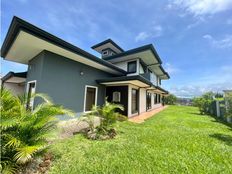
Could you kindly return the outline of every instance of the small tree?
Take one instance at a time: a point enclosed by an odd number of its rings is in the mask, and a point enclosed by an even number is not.
[[[105,103],[102,107],[98,106],[94,106],[91,111],[91,112],[85,115],[84,114],[84,119],[89,125],[90,129],[87,133],[87,137],[91,139],[104,139],[113,138],[116,134],[116,132],[114,128],[114,124],[115,124],[117,120],[123,120],[122,118],[123,116],[125,121],[125,119],[126,118],[116,111],[119,110],[124,110],[123,106],[105,101]],[[96,130],[94,127],[94,122],[93,124],[94,118],[92,117],[98,117],[100,120],[100,125],[96,127]]]
[[[164,103],[170,105],[174,105],[176,103],[177,99],[177,97],[175,95],[171,94],[169,95],[164,97]]]
[[[9,90],[3,89],[1,91],[1,103],[0,107],[1,113],[1,122],[0,126],[1,142],[1,161],[0,165],[1,173],[15,173],[18,168],[32,160],[35,155],[41,154],[48,146],[46,139],[49,134],[48,133],[55,127],[56,123],[56,115],[60,115],[64,114],[69,115],[74,115],[72,111],[63,108],[62,106],[54,105],[50,99],[46,96],[42,94],[37,94],[32,96],[32,98],[38,97],[43,99],[43,102],[36,107],[33,111],[25,109],[27,98],[14,96]]]

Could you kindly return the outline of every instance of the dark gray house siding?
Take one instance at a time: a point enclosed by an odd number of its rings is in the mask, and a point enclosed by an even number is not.
[[[27,81],[37,80],[36,85],[36,93],[45,93],[49,95],[56,104],[60,104],[67,108],[71,109],[78,113],[83,112],[84,106],[85,85],[95,86],[99,87],[98,88],[97,101],[97,105],[101,105],[104,103],[105,95],[105,86],[99,85],[96,81],[96,79],[101,79],[107,77],[112,77],[112,75],[94,68],[61,56],[47,51],[43,51],[29,62]],[[81,70],[84,74],[82,75],[80,74]],[[35,100],[35,104],[39,102]]]

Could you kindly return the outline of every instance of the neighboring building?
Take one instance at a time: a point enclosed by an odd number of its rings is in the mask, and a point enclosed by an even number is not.
[[[19,18],[14,17],[10,26],[9,30],[2,46],[2,50],[1,55],[4,59],[28,65],[25,90],[29,95],[34,92],[39,93],[45,93],[49,95],[56,104],[60,104],[77,112],[78,114],[89,111],[93,105],[103,105],[106,97],[111,102],[122,104],[125,108],[123,114],[130,117],[162,106],[162,97],[169,93],[161,87],[161,81],[169,78],[168,74],[162,67],[162,62],[152,44],[125,51],[113,41],[109,39],[94,46],[92,48],[101,54],[103,58],[99,58],[71,44],[66,42],[35,26]],[[27,103],[32,107],[34,102]]]
[[[177,101],[176,103],[180,105],[191,106],[192,104],[192,100],[194,99],[191,98],[183,97],[179,97],[178,96]]]
[[[25,85],[27,74],[27,72],[13,73],[15,72],[9,72],[9,73],[5,75],[5,76],[1,78],[1,83],[3,87],[12,91],[14,95],[23,95],[25,91]]]

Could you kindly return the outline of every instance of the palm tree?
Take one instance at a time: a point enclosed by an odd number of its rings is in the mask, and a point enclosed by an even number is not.
[[[26,109],[27,97],[23,96],[19,97],[13,95],[9,90],[3,89],[1,91],[1,103],[0,107],[1,113],[1,122],[0,126],[1,140],[1,169],[2,173],[13,173],[17,170],[17,166],[23,165],[32,160],[35,155],[41,154],[48,146],[47,139],[51,130],[55,128],[56,122],[56,115],[64,115],[62,114],[73,116],[73,112],[60,106],[54,104],[49,97],[43,94],[35,94],[30,97],[34,98],[38,97],[42,99],[42,102],[33,109],[35,110],[30,110]]]
[[[126,120],[126,117],[117,112],[119,110],[124,110],[124,107],[118,104],[110,103],[106,100],[104,105],[102,107],[98,106],[93,106],[91,112],[88,113],[84,115],[84,119],[83,120],[87,122],[89,124],[90,132],[88,132],[87,137],[91,139],[101,139],[110,138],[114,137],[116,133],[114,129],[114,122],[115,124],[117,120]],[[95,130],[94,125],[94,117],[99,117],[100,119],[100,124]],[[113,133],[114,135],[111,134]]]

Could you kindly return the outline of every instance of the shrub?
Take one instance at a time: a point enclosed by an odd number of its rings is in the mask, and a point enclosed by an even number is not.
[[[33,111],[25,109],[27,98],[14,96],[11,92],[5,89],[1,89],[1,103],[0,107],[1,113],[1,122],[0,126],[1,140],[1,173],[12,173],[16,172],[18,168],[31,161],[34,156],[39,155],[45,150],[48,145],[46,139],[50,131],[55,127],[56,121],[56,115],[66,114],[69,115],[73,115],[72,111],[65,109],[61,106],[54,105],[51,101],[46,95],[42,94],[37,94],[32,96],[33,98],[37,97],[42,98],[43,102],[36,107]]]
[[[231,118],[232,118],[232,94],[230,93],[231,94],[227,94],[227,96],[225,98],[226,109],[225,116]]]
[[[215,95],[211,92],[208,92],[204,94],[200,97],[195,97],[193,100],[193,105],[199,108],[200,113],[203,114],[210,114],[211,110],[211,105],[213,101],[213,96]]]
[[[102,107],[96,106],[93,107],[90,113],[84,115],[85,120],[86,120],[89,125],[90,128],[87,133],[87,137],[91,139],[105,139],[112,138],[117,135],[114,126],[117,120],[126,120],[126,117],[117,112],[117,110],[124,110],[123,106],[117,104],[111,103],[110,103],[106,101],[104,105]],[[98,117],[100,120],[100,125],[95,128],[94,125],[93,120],[94,122],[94,117]]]
[[[175,95],[171,94],[169,95],[164,97],[164,103],[170,105],[174,105],[176,103],[177,99],[177,97]]]

